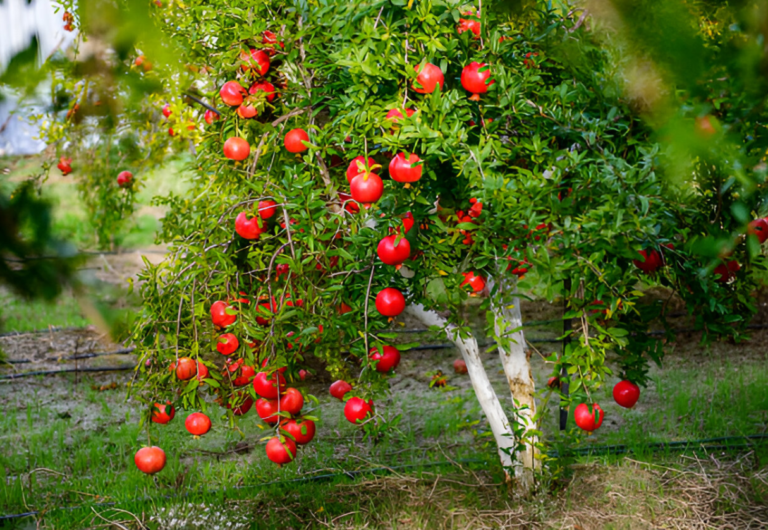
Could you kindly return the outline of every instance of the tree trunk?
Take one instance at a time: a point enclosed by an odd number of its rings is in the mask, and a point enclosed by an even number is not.
[[[407,306],[406,311],[427,326],[439,326],[445,328],[447,336],[456,346],[460,351],[467,366],[468,373],[478,400],[487,418],[496,442],[501,462],[509,482],[510,478],[510,472],[514,469],[513,456],[516,444],[509,422],[490,382],[481,361],[479,349],[476,339],[471,336],[465,340],[461,338],[457,327],[453,325],[447,325],[447,320],[440,316],[434,311],[428,311],[420,304]]]
[[[526,352],[524,335],[522,329],[522,318],[519,299],[516,295],[516,288],[509,279],[501,279],[498,285],[499,289],[491,304],[494,316],[494,325],[498,349],[504,371],[507,379],[515,409],[513,417],[514,427],[523,448],[515,454],[514,473],[519,493],[524,494],[530,493],[534,485],[534,470],[540,468],[540,461],[535,458],[535,445],[538,439],[533,433],[537,427],[534,420],[536,411],[535,398],[535,388],[528,356]]]

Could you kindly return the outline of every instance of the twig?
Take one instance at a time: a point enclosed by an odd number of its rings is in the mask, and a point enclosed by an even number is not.
[[[117,526],[118,527],[123,530],[129,530],[128,528],[115,521],[111,521],[105,518],[96,511],[95,508],[91,507],[91,509],[95,515],[104,521],[111,525]]]

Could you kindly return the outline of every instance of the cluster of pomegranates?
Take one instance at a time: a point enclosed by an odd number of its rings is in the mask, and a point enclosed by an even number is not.
[[[587,432],[593,432],[602,425],[604,414],[600,406],[596,403],[589,404],[585,403],[580,403],[574,410],[574,419],[577,426],[581,429]],[[632,382],[627,380],[621,380],[613,387],[613,396],[616,403],[622,407],[627,408],[632,408],[638,402],[640,395],[640,390],[638,386]],[[553,376],[548,382],[548,387],[553,388],[559,386],[559,378]]]

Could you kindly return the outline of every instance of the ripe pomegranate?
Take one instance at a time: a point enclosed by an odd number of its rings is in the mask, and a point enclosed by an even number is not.
[[[388,111],[385,117],[386,120],[390,120],[394,124],[395,124],[405,117],[400,109],[392,109]],[[416,111],[410,108],[406,108],[405,111],[407,117],[411,117]]]
[[[351,195],[354,200],[366,206],[376,202],[380,199],[383,193],[383,183],[380,177],[374,173],[367,173],[369,174],[360,175],[351,180],[350,186]]]
[[[474,275],[474,272],[471,271],[466,273],[462,273],[465,279],[460,285],[461,288],[467,285],[472,289],[474,294],[478,294],[485,288],[486,282],[484,277]]]
[[[236,112],[240,118],[245,119],[250,119],[255,117],[258,115],[258,111],[256,107],[248,103],[244,103],[237,108]]]
[[[559,377],[555,376],[553,376],[548,379],[547,383],[547,387],[551,389],[561,388],[560,387],[560,381]]]
[[[223,146],[223,152],[225,157],[231,160],[240,161],[245,160],[250,154],[250,145],[245,139],[238,137],[230,137],[225,142]]]
[[[201,382],[209,377],[209,371],[206,365],[199,361],[198,360],[196,364],[197,374],[196,379]]]
[[[259,396],[268,399],[277,399],[279,394],[278,386],[279,384],[281,391],[285,386],[285,380],[282,374],[278,372],[270,374],[269,375],[265,372],[258,372],[253,381],[254,389]]]
[[[481,32],[481,24],[479,20],[460,18],[457,30],[459,34],[469,31],[473,34],[473,39],[479,39]]]
[[[170,108],[170,105],[166,103],[163,107],[162,109],[162,113],[165,118],[169,118],[171,116],[172,112]]]
[[[716,277],[716,281],[720,283],[726,283],[735,277],[736,273],[740,270],[741,266],[737,261],[731,260],[726,263],[722,263],[717,266],[713,271]]]
[[[348,392],[352,390],[352,386],[344,380],[338,380],[331,384],[329,389],[332,396],[340,400],[343,400],[344,395]]]
[[[622,380],[615,385],[613,389],[613,396],[616,403],[625,408],[632,408],[638,402],[640,395],[640,388],[635,384],[627,380]]]
[[[352,397],[345,403],[344,412],[345,418],[350,422],[354,424],[364,421],[372,412],[373,402],[370,400],[367,402],[361,398],[357,397]]]
[[[235,107],[240,106],[243,102],[243,98],[246,96],[247,92],[237,81],[229,81],[224,84],[220,90],[220,95],[224,103],[229,106]]]
[[[276,212],[276,202],[272,200],[265,200],[259,202],[258,207],[258,211],[261,218],[265,220],[270,218],[274,216]]]
[[[298,373],[300,380],[303,381],[308,377],[312,376],[311,375],[307,370],[301,369],[300,369]]]
[[[152,63],[146,59],[145,55],[140,55],[135,59],[134,64],[143,68],[144,71],[147,72],[151,71],[153,67]]]
[[[378,361],[375,368],[379,373],[387,373],[398,366],[401,359],[401,355],[398,349],[392,346],[383,346],[380,354],[378,348],[374,347],[369,350],[369,356],[371,361]]]
[[[398,289],[389,287],[384,289],[377,294],[375,305],[380,314],[389,317],[394,317],[399,315],[405,308],[405,300],[403,295]]]
[[[284,136],[284,145],[287,150],[292,153],[301,153],[307,150],[309,148],[303,143],[305,142],[309,143],[309,136],[305,130],[298,128],[290,131]]]
[[[265,300],[259,303],[259,307],[273,314],[277,312],[277,308],[276,301],[273,297],[270,305],[269,301]],[[260,325],[265,326],[269,324],[271,320],[271,317],[256,316],[256,322]],[[260,308],[260,312],[262,311]]]
[[[454,372],[457,374],[464,374],[468,373],[468,370],[465,361],[462,359],[456,359],[453,364]]]
[[[354,202],[352,195],[347,193],[339,192],[338,194],[340,202],[344,205],[344,209],[351,214],[355,214],[359,213],[360,209],[359,205]]]
[[[345,303],[346,302],[341,302],[341,303],[338,308],[338,313],[339,315],[343,315],[349,313],[353,311],[352,307]]]
[[[168,131],[169,136],[173,137],[175,134],[174,130],[171,126]]]
[[[166,461],[166,456],[164,452],[161,448],[154,446],[150,447],[142,447],[135,455],[134,461],[139,470],[147,474],[154,474],[160,471],[164,468]]]
[[[216,301],[211,306],[210,310],[212,322],[215,326],[223,328],[228,326],[235,322],[237,318],[236,311],[234,307],[223,301]]]
[[[395,242],[397,235],[393,234],[382,239],[378,245],[377,250],[377,254],[381,261],[389,265],[399,265],[406,261],[411,256],[411,249],[409,241],[403,237],[396,245]]]
[[[205,111],[204,118],[204,119],[206,123],[210,125],[211,124],[215,121],[219,119],[219,114],[209,109]]]
[[[347,181],[351,183],[354,178],[361,175],[365,175],[373,172],[373,168],[376,164],[375,160],[370,157],[367,160],[367,164],[365,157],[361,155],[353,159],[349,165],[346,174]]]
[[[241,62],[241,67],[245,70],[251,70],[255,72],[259,75],[264,76],[268,71],[270,67],[270,61],[269,56],[265,51],[252,49],[248,52],[242,51],[240,55]]]
[[[65,177],[72,172],[71,163],[72,159],[61,156],[57,167],[61,172]]]
[[[307,419],[300,420],[290,419],[284,419],[280,425],[281,430],[289,434],[294,440],[296,444],[303,445],[310,443],[314,437],[316,432],[316,427],[314,421]]]
[[[287,367],[284,366],[277,369],[277,371],[281,374],[285,374],[286,370],[287,372]],[[268,365],[268,359],[264,359],[262,363],[262,368],[266,368]]]
[[[768,218],[760,218],[753,221],[749,223],[747,230],[747,234],[756,236],[760,244],[764,243],[768,238]]]
[[[197,363],[192,359],[188,357],[183,357],[178,360],[175,370],[176,375],[179,380],[188,380],[193,378],[197,373]]]
[[[488,89],[495,81],[490,79],[491,73],[488,65],[484,63],[472,62],[463,69],[461,76],[461,83],[465,90],[473,94],[469,99],[473,101],[480,101],[480,94],[486,93]]]
[[[261,233],[265,232],[265,229],[260,226],[260,222],[261,220],[259,216],[249,217],[251,215],[247,212],[240,212],[237,216],[235,222],[235,232],[241,237],[248,240],[254,240],[259,239]]]
[[[643,249],[638,252],[643,257],[642,261],[637,259],[633,260],[633,264],[647,274],[653,273],[661,267],[662,267],[663,263],[661,255],[656,249],[647,250]]]
[[[402,221],[403,227],[406,234],[409,232],[415,223],[415,220],[412,213],[408,212],[403,216]]]
[[[152,408],[151,419],[152,422],[162,424],[166,424],[174,418],[175,414],[175,409],[171,402],[167,400],[166,404],[155,403]]]
[[[295,458],[297,450],[295,442],[286,437],[274,437],[266,443],[266,453],[268,458],[273,462],[279,465],[290,463]]]
[[[127,188],[131,187],[133,179],[133,174],[129,171],[123,171],[118,174],[117,179],[117,183],[119,187],[123,188]]]
[[[246,394],[237,394],[238,398],[243,395],[246,396],[245,400],[238,406],[232,409],[234,415],[239,416],[246,414],[251,408],[253,404],[253,399]],[[227,403],[227,409],[232,407]]]
[[[278,43],[276,34],[267,30],[263,32],[262,44],[268,45],[266,52],[271,56],[276,53],[275,46],[273,45],[278,44],[281,49],[284,49],[284,44],[282,41]]]
[[[239,346],[239,342],[237,338],[234,334],[230,333],[222,334],[218,339],[217,345],[216,347],[218,352],[223,355],[230,355],[236,351]]]
[[[283,395],[281,396],[279,401],[280,405],[280,410],[293,415],[298,415],[303,407],[304,399],[300,391],[294,388],[287,388]]]
[[[261,398],[256,401],[256,411],[260,418],[267,423],[273,425],[279,421],[278,410],[278,399],[267,399]]]
[[[254,366],[246,365],[241,363],[236,372],[237,376],[232,381],[233,385],[237,387],[245,386],[251,383],[255,376],[256,372]]]
[[[265,100],[271,103],[276,97],[276,90],[273,84],[265,81],[260,81],[252,84],[248,91],[250,95],[255,95],[260,93],[264,93]]]
[[[444,81],[444,76],[440,68],[430,63],[425,63],[422,69],[418,64],[414,66],[414,68],[418,75],[413,85],[414,90],[418,93],[424,94],[433,93],[438,85],[440,86],[440,90],[443,91]]]
[[[413,153],[406,159],[405,153],[401,152],[392,159],[389,165],[389,173],[392,179],[398,182],[409,183],[418,181],[422,176],[424,165],[419,157]]]
[[[211,421],[207,415],[199,412],[188,415],[185,421],[185,426],[188,431],[195,436],[201,436],[209,432],[211,425]]]
[[[599,405],[595,403],[592,406],[582,403],[575,408],[574,413],[574,418],[578,427],[587,432],[592,432],[601,426],[604,414]]]

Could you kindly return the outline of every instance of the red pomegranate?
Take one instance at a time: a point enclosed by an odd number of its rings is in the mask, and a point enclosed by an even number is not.
[[[748,226],[747,234],[756,236],[760,244],[764,243],[768,238],[768,218],[762,218],[751,221]]]
[[[133,174],[129,171],[121,171],[117,176],[117,183],[119,187],[123,188],[127,188],[131,187],[133,180]]]
[[[278,389],[278,384],[281,390],[285,387],[285,380],[283,375],[278,372],[268,374],[265,372],[258,372],[253,381],[254,389],[259,396],[268,399],[277,399],[279,394]]]
[[[219,119],[219,114],[209,109],[205,111],[204,118],[204,119],[206,123],[210,125],[211,124],[215,121]]]
[[[344,412],[345,418],[350,422],[354,424],[364,421],[372,412],[373,402],[369,400],[368,402],[358,397],[352,397],[345,403]]]
[[[239,346],[239,342],[237,338],[234,334],[230,333],[222,334],[218,339],[216,348],[219,353],[223,355],[230,355],[236,351]]]
[[[273,462],[279,465],[290,463],[295,458],[297,450],[295,442],[286,437],[273,437],[266,445],[266,453],[268,458]]]
[[[575,408],[574,413],[574,418],[578,427],[587,432],[591,432],[597,429],[601,426],[603,419],[603,412],[598,404],[588,405],[586,403],[582,403]]]
[[[206,365],[197,360],[196,365],[197,374],[196,379],[201,382],[209,377],[209,371]]]
[[[314,421],[307,419],[300,420],[290,419],[284,419],[280,424],[281,429],[292,437],[296,444],[303,445],[310,443],[314,437],[316,432],[316,427]]]
[[[276,44],[282,49],[284,49],[284,42],[278,42],[276,34],[266,29],[263,33],[262,44],[268,45],[267,53],[273,56],[276,52],[274,48]]]
[[[188,357],[183,357],[178,359],[178,363],[176,363],[175,371],[176,375],[179,380],[188,380],[193,378],[197,373],[197,363],[192,359]]]
[[[252,84],[248,91],[250,95],[255,95],[263,93],[266,101],[271,102],[275,100],[276,94],[276,90],[273,84],[265,81],[260,81]]]
[[[469,31],[473,34],[473,39],[479,39],[481,32],[481,24],[479,20],[460,18],[457,30],[459,34]]]
[[[208,416],[203,413],[198,412],[189,415],[185,421],[185,426],[188,431],[195,436],[201,436],[209,432],[211,425],[211,421]]]
[[[456,359],[453,364],[454,372],[457,374],[464,374],[468,373],[468,370],[465,361],[462,359]]]
[[[339,199],[344,206],[344,208],[347,212],[351,214],[356,214],[360,212],[360,208],[353,199],[351,194],[340,192],[338,193]]]
[[[162,111],[162,113],[165,118],[167,118],[171,116],[172,112],[168,103],[167,103],[163,106]]]
[[[661,255],[656,249],[646,250],[644,249],[637,252],[642,256],[642,260],[637,259],[633,260],[633,264],[638,268],[647,274],[653,273],[661,267],[662,267],[663,263]]]
[[[171,402],[167,400],[166,404],[155,403],[152,408],[151,421],[155,423],[162,424],[166,424],[174,418],[175,414],[175,409]]]
[[[386,120],[390,120],[394,124],[395,124],[405,117],[400,109],[392,109],[388,111],[385,117]],[[411,118],[416,111],[410,108],[404,109],[406,116]]]
[[[66,176],[72,172],[71,163],[73,159],[61,156],[57,167],[61,172],[63,176]]]
[[[166,461],[166,456],[164,452],[161,448],[154,446],[150,447],[142,447],[135,455],[134,461],[139,470],[147,474],[154,474],[160,471],[164,468]]]
[[[251,70],[262,76],[268,72],[270,65],[269,55],[262,50],[250,49],[250,52],[242,51],[240,55],[241,63],[241,67],[245,70]]]
[[[265,200],[258,203],[258,212],[261,218],[265,220],[270,218],[274,216],[276,212],[276,202],[272,200]]]
[[[210,310],[212,322],[217,327],[225,328],[235,322],[237,318],[237,313],[234,307],[223,301],[216,301],[211,306]]]
[[[260,224],[261,220],[259,216],[250,217],[251,214],[247,212],[240,212],[236,218],[235,223],[235,232],[241,237],[248,240],[257,240],[265,230]]]
[[[469,99],[475,101],[480,101],[480,94],[486,93],[488,89],[495,81],[490,79],[491,73],[488,65],[484,63],[472,62],[463,69],[461,76],[461,83],[465,90],[473,94]]]
[[[290,131],[285,135],[284,141],[285,149],[292,153],[301,153],[309,149],[304,143],[305,142],[309,143],[309,136],[305,130],[298,128]]]
[[[241,363],[236,372],[237,376],[232,380],[233,385],[237,387],[245,386],[251,383],[256,373],[254,366],[246,365]],[[243,359],[239,360],[243,362]]]
[[[224,84],[220,90],[220,95],[224,103],[229,106],[235,107],[241,105],[245,96],[247,93],[244,87],[243,87],[236,81],[229,81]]]
[[[240,405],[233,408],[231,406],[230,404],[227,404],[227,408],[232,408],[233,413],[234,415],[239,416],[246,414],[250,410],[253,405],[253,399],[245,393],[240,393],[236,394],[237,399],[236,402],[239,401],[242,396],[245,396],[245,398]]]
[[[352,386],[344,380],[338,380],[331,384],[329,389],[332,396],[342,401],[346,393],[352,390]]]
[[[260,418],[267,423],[273,425],[277,423],[279,419],[278,412],[278,399],[267,399],[261,398],[256,401],[256,411]]]
[[[398,366],[401,359],[401,355],[398,349],[392,346],[382,346],[382,353],[380,353],[378,348],[374,347],[369,350],[369,356],[371,361],[378,361],[375,368],[379,373],[387,373]]]
[[[238,137],[230,137],[224,142],[223,149],[224,156],[230,160],[239,161],[245,160],[250,154],[250,145],[245,139]]]
[[[376,298],[376,308],[379,312],[381,314],[388,317],[394,317],[400,315],[405,308],[405,300],[403,295],[398,289],[389,287],[379,292]]]
[[[300,391],[294,388],[287,388],[286,390],[279,400],[281,412],[285,412],[292,415],[298,415],[303,407],[304,399]]]
[[[403,237],[395,244],[397,234],[393,234],[382,239],[378,245],[377,250],[377,254],[381,261],[388,265],[399,265],[406,261],[411,255],[411,249],[409,241]]]
[[[640,395],[640,388],[635,384],[627,380],[622,380],[615,385],[613,389],[613,396],[616,403],[625,408],[632,408],[638,402]]]
[[[439,84],[441,91],[443,90],[444,80],[444,76],[440,68],[431,63],[427,63],[421,68],[418,64],[413,67],[417,73],[417,77],[413,85],[413,89],[418,93],[424,94],[433,93]]]
[[[412,152],[408,158],[401,152],[392,159],[389,165],[389,173],[392,179],[398,182],[405,183],[417,182],[422,176],[424,165],[420,158]]]
[[[485,288],[486,282],[485,278],[481,276],[477,276],[471,271],[466,273],[462,273],[465,279],[460,285],[461,288],[467,285],[471,288],[474,294],[478,294]]]
[[[375,160],[370,157],[367,160],[367,164],[365,157],[361,155],[353,159],[349,165],[346,174],[347,181],[351,183],[354,178],[361,175],[365,175],[373,172],[373,168],[376,164]]]
[[[737,261],[731,260],[726,263],[722,263],[717,266],[713,271],[716,277],[716,281],[720,283],[726,283],[735,277],[736,273],[740,270],[741,266]]]
[[[245,119],[250,119],[255,117],[258,115],[258,111],[256,107],[249,103],[244,103],[237,108],[236,112],[240,118]]]
[[[383,193],[383,183],[380,177],[374,173],[369,173],[365,175],[360,175],[352,179],[350,186],[351,195],[354,200],[364,205],[369,205],[378,201],[381,197]]]

